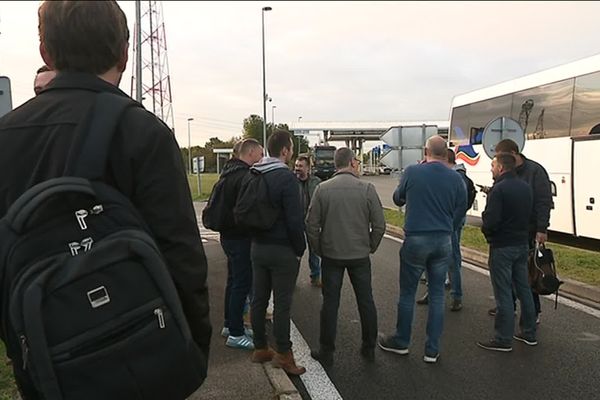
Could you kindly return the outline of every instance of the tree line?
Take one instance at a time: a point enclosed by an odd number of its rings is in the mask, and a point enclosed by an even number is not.
[[[204,172],[216,172],[217,168],[217,164],[216,160],[217,154],[213,153],[213,149],[226,148],[232,148],[237,141],[248,138],[253,138],[262,144],[263,140],[263,117],[253,114],[243,120],[243,129],[240,136],[234,136],[224,141],[217,137],[212,137],[206,142],[204,146],[191,146],[191,152],[192,158],[202,156],[204,157],[205,168]],[[294,137],[294,152],[296,155],[300,153],[305,153],[309,151],[309,141],[303,137]],[[289,130],[288,124],[276,124],[266,123],[267,139],[273,131],[277,129],[282,129]],[[188,147],[180,148],[185,165],[188,165]],[[226,157],[222,157],[220,163],[221,169]],[[301,148],[298,152],[298,144]]]

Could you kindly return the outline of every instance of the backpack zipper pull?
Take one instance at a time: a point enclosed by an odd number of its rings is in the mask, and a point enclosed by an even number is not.
[[[26,370],[27,366],[27,362],[29,350],[27,343],[27,340],[24,334],[19,336],[20,340],[21,347],[22,353],[22,370]]]
[[[166,326],[164,316],[164,314],[161,308],[158,308],[154,310],[154,314],[157,316],[160,330],[161,329],[164,329]]]

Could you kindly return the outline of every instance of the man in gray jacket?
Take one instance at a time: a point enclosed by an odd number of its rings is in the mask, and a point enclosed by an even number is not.
[[[347,269],[356,297],[361,321],[362,335],[361,355],[369,361],[373,361],[377,334],[377,314],[372,295],[370,253],[374,253],[379,246],[385,230],[385,221],[381,202],[372,184],[360,180],[358,176],[359,161],[349,148],[341,148],[335,151],[334,160],[337,172],[331,179],[318,185],[310,205],[306,221],[308,239],[311,247],[322,259],[322,285],[323,301],[320,318],[320,349],[311,352],[311,356],[325,365],[333,363],[338,309],[344,272]]]

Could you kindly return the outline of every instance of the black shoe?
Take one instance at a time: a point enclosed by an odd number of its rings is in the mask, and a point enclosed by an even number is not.
[[[496,351],[501,352],[511,352],[513,348],[509,345],[504,345],[499,343],[495,340],[489,340],[491,341],[481,342],[477,342],[477,345],[482,348],[488,350]]]
[[[327,352],[320,350],[312,350],[311,353],[311,357],[316,360],[320,362],[323,366],[329,366],[333,364],[333,353],[331,352]]]
[[[426,294],[420,299],[416,301],[417,304],[422,305],[428,305],[428,293],[424,293]]]
[[[379,338],[378,343],[379,346],[382,350],[395,353],[401,355],[405,355],[409,353],[409,349],[406,347],[402,347],[397,344],[393,336],[383,336]]]
[[[536,346],[538,343],[536,339],[529,339],[525,337],[520,333],[518,333],[513,336],[513,339],[520,341],[530,346]]]
[[[367,361],[370,362],[374,362],[375,360],[375,351],[374,347],[361,347],[360,355]]]
[[[454,299],[452,303],[452,305],[450,309],[452,311],[460,311],[463,307],[461,300],[455,299]]]

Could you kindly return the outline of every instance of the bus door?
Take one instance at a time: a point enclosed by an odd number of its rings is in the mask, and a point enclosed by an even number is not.
[[[575,225],[577,235],[596,239],[600,239],[600,185],[598,185],[598,171],[600,171],[600,139],[600,135],[573,137],[574,150],[573,157],[574,201]]]

